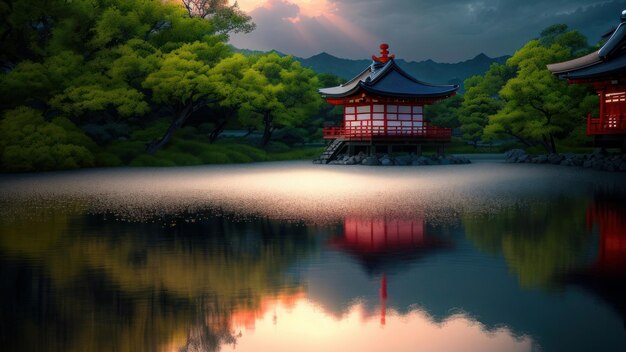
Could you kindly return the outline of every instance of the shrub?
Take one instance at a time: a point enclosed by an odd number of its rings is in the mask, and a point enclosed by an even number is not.
[[[45,121],[40,111],[26,107],[19,107],[5,112],[0,123],[0,163],[2,171],[40,171],[60,169],[69,169],[83,167],[89,167],[94,165],[94,157],[89,148],[95,148],[95,143],[91,140],[67,119],[60,117],[50,122]]]
[[[200,156],[201,159],[203,163],[210,164],[217,164],[230,163],[230,159],[224,154],[220,152],[216,151],[204,151]]]

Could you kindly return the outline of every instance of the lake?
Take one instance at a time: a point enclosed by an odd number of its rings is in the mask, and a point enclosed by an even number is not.
[[[487,159],[468,165],[385,167],[312,165],[308,161],[174,168],[117,168],[0,176],[0,215],[1,344],[3,351],[477,351],[626,351],[626,176],[622,174],[547,165],[509,164]]]

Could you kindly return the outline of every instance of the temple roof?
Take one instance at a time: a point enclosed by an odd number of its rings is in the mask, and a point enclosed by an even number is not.
[[[599,50],[579,58],[563,62],[551,64],[547,65],[548,70],[562,78],[567,79],[586,79],[599,78],[626,71],[626,9],[621,16],[621,22],[604,45]]]
[[[326,98],[341,98],[353,95],[361,90],[374,94],[384,96],[410,98],[434,98],[450,96],[458,90],[459,85],[435,85],[419,81],[400,68],[395,62],[392,56],[387,56],[386,48],[386,44],[382,44],[380,49],[383,49],[382,56],[378,58],[373,56],[373,63],[367,68],[359,74],[347,82],[339,86],[327,88],[323,88],[319,90],[320,94]]]

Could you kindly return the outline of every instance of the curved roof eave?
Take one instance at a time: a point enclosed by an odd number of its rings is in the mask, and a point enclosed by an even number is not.
[[[384,96],[392,97],[413,98],[433,98],[444,97],[448,96],[453,93],[456,93],[459,87],[457,86],[448,90],[434,93],[425,94],[405,92],[393,92],[378,90],[368,86],[361,87],[368,92],[379,95]]]
[[[575,70],[559,75],[563,78],[568,79],[577,79],[598,78],[619,73],[624,73],[626,66],[626,53],[609,61],[605,61],[592,66],[591,66],[577,70]]]
[[[592,66],[602,61],[597,50],[587,55],[574,59],[558,63],[548,64],[547,66],[548,70],[555,74],[559,74]]]

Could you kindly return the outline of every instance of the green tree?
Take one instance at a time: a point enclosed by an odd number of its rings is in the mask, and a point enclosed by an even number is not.
[[[207,105],[215,103],[219,100],[219,93],[220,87],[212,69],[224,58],[230,54],[229,48],[216,37],[210,42],[196,42],[187,44],[163,56],[159,69],[149,75],[143,83],[143,87],[152,91],[152,99],[156,102],[167,106],[173,114],[173,120],[165,133],[161,138],[150,143],[146,149],[149,153],[153,153],[167,144],[174,134],[194,112]]]
[[[442,127],[451,128],[456,128],[460,127],[459,115],[461,106],[463,101],[463,95],[455,95],[453,97],[439,101],[431,105],[425,106],[425,115],[431,124]]]
[[[466,79],[464,83],[466,90],[460,111],[458,112],[462,135],[465,140],[469,141],[475,146],[484,139],[484,129],[488,122],[490,116],[498,112],[502,108],[503,103],[498,94],[499,91],[509,79],[515,76],[515,67],[493,63],[484,76],[474,76]]]
[[[567,137],[581,122],[585,113],[583,109],[588,106],[590,92],[588,88],[570,84],[553,76],[546,68],[547,64],[571,59],[574,52],[578,53],[586,46],[584,37],[575,31],[564,32],[563,26],[553,26],[543,32],[543,37],[538,40],[532,40],[519,50],[507,61],[506,65],[517,68],[516,76],[510,79],[499,92],[499,96],[505,102],[501,110],[490,116],[488,126],[484,129],[489,138],[499,135],[513,136],[526,145],[540,144],[549,153],[557,153],[555,139]]]
[[[240,109],[240,120],[245,125],[252,126],[263,130],[261,145],[265,146],[270,140],[274,131],[279,128],[295,126],[314,114],[317,114],[322,102],[317,90],[319,83],[317,78],[313,71],[303,68],[299,62],[288,56],[280,58],[276,53],[250,58],[252,62],[251,69],[244,77],[242,83],[249,88],[246,95],[241,98],[245,100]]]

